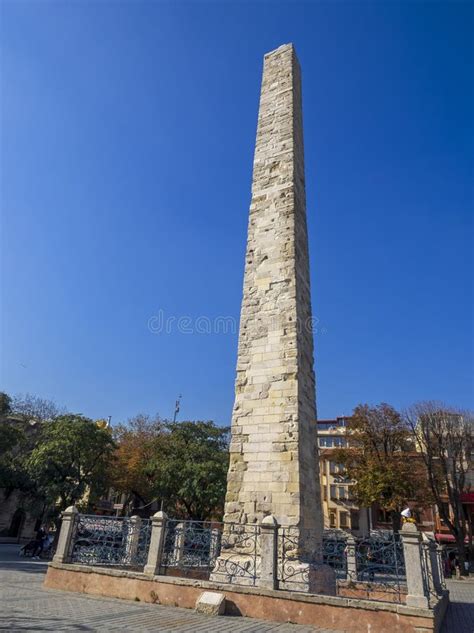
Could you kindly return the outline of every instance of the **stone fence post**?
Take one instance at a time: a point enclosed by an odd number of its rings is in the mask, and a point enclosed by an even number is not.
[[[431,541],[428,543],[429,553],[429,560],[431,568],[432,581],[434,592],[439,596],[443,595],[443,586],[444,572],[442,567],[441,548],[437,543]]]
[[[277,583],[278,547],[278,530],[279,526],[277,520],[272,514],[264,518],[260,524],[260,543],[261,569],[260,578],[258,582],[259,586],[268,589],[277,589]]]
[[[217,528],[212,528],[210,531],[210,544],[209,557],[210,561],[214,561],[218,557],[220,553],[221,543],[221,531]]]
[[[147,563],[144,569],[144,574],[153,575],[159,574],[163,551],[167,518],[166,512],[160,511],[153,515],[152,520],[152,528]]]
[[[425,590],[425,584],[423,576],[421,542],[421,535],[414,523],[406,522],[401,531],[403,546],[405,564],[408,593],[406,599],[406,604],[409,606],[429,608],[429,602]]]
[[[186,526],[185,522],[181,522],[176,525],[174,541],[173,554],[173,563],[179,565],[182,560],[184,554],[186,531]]]
[[[61,514],[62,520],[56,552],[52,561],[59,563],[67,563],[71,561],[72,546],[77,524],[79,517],[79,513],[76,507],[71,505]]]
[[[357,572],[356,549],[356,541],[352,534],[348,536],[346,543],[346,581],[357,581]]]
[[[142,520],[139,516],[135,515],[130,517],[126,538],[125,558],[124,562],[130,564],[136,559],[139,543],[141,526]]]

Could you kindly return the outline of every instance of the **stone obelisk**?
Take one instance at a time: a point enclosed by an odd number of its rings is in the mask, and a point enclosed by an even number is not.
[[[235,402],[232,421],[229,470],[224,523],[257,524],[271,513],[280,525],[292,527],[297,535],[294,564],[300,565],[311,590],[318,590],[318,560],[323,530],[323,518],[320,495],[318,453],[315,430],[316,410],[308,246],[306,213],[301,82],[300,68],[293,45],[287,44],[265,55],[257,131],[239,337]]]

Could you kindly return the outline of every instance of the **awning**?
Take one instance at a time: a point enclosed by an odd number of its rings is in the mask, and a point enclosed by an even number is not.
[[[464,503],[474,504],[474,492],[467,492],[465,493],[461,493],[460,498],[461,502]]]
[[[444,533],[435,533],[435,538],[438,542],[453,543],[455,542],[455,538],[452,534]],[[465,538],[465,543],[468,543],[468,537]]]

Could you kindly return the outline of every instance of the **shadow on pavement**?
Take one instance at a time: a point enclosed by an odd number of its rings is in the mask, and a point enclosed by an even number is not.
[[[48,565],[48,561],[30,561],[26,559],[19,558],[18,560],[5,560],[0,557],[0,570],[9,571],[13,571],[33,573],[46,573]]]
[[[28,557],[19,556],[19,552],[21,545],[15,544],[0,544],[0,570],[9,571],[14,571],[30,573],[40,573],[45,574],[47,570],[48,560],[41,560],[35,561]]]

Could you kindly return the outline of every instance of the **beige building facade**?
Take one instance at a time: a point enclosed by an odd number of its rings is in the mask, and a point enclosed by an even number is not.
[[[36,514],[30,511],[31,501],[26,498],[18,491],[14,490],[9,493],[6,490],[0,489],[0,542],[22,542],[30,540],[34,538],[36,531],[39,528],[40,520]]]
[[[355,502],[351,490],[354,482],[345,475],[343,466],[337,462],[334,456],[335,449],[348,447],[347,426],[348,418],[339,417],[333,420],[317,420],[317,432],[319,449],[321,494],[325,529],[338,529],[351,532],[355,535],[360,536],[368,535],[370,530],[370,517],[368,508],[359,508]]]

